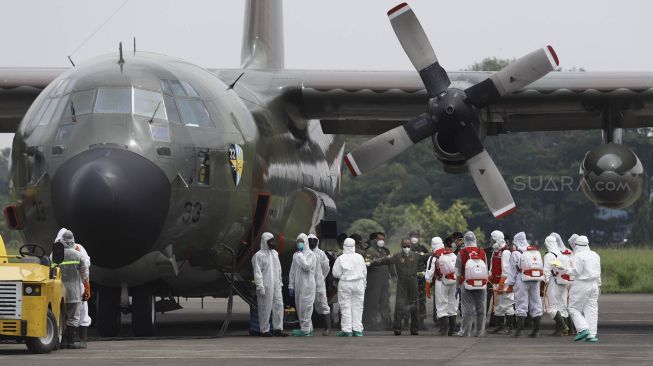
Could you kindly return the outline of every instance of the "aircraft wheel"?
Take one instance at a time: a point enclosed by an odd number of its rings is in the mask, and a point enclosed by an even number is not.
[[[113,288],[103,287],[98,290],[96,300],[96,313],[98,334],[103,337],[116,337],[119,333],[121,323],[120,300],[120,288]]]
[[[134,335],[138,337],[145,337],[152,336],[154,333],[156,317],[155,306],[155,297],[150,289],[144,288],[133,289],[132,298],[132,327]]]

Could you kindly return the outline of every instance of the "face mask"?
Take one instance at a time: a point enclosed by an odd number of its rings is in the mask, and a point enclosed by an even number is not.
[[[304,248],[304,242],[297,242],[297,247],[299,250],[303,250]]]
[[[411,237],[410,240],[412,244],[417,244],[419,241],[420,240],[416,237]]]
[[[499,249],[500,247],[500,245],[499,244],[495,242],[492,246],[493,250],[495,250],[495,251]]]
[[[435,251],[437,247],[436,245],[431,245],[432,251]]]
[[[309,238],[309,248],[311,249],[315,249],[317,247],[318,243],[317,239],[311,238]]]
[[[376,243],[378,247],[384,247],[385,243],[384,240],[378,240]]]
[[[411,250],[409,247],[402,247],[402,250],[405,255],[409,255]]]
[[[268,247],[271,251],[272,250],[276,249],[276,245],[274,241],[271,240],[267,242]]]

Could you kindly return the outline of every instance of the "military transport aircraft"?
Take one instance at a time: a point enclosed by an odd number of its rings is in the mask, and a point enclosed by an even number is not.
[[[98,328],[104,337],[118,334],[121,305],[130,297],[134,334],[151,335],[155,324],[155,297],[180,296],[226,296],[232,259],[224,244],[236,252],[235,282],[244,283],[251,278],[250,258],[258,248],[258,239],[263,229],[278,234],[282,263],[288,267],[294,246],[285,244],[284,236],[304,232],[332,235],[343,161],[354,175],[363,174],[421,140],[431,138],[435,155],[450,173],[469,171],[491,212],[498,218],[510,213],[516,206],[501,174],[481,143],[486,136],[513,132],[594,129],[604,130],[604,141],[586,155],[581,166],[585,191],[591,200],[608,207],[626,207],[640,196],[643,170],[635,153],[621,145],[621,129],[653,126],[653,73],[549,73],[560,63],[553,48],[545,45],[497,72],[445,72],[410,6],[402,3],[388,12],[390,23],[417,72],[302,71],[284,69],[283,30],[281,0],[247,0],[241,68],[224,70],[206,69],[175,58],[144,52],[123,52],[99,57],[69,69],[0,69],[0,132],[15,132],[10,179],[14,202],[4,209],[9,226],[22,231],[27,242],[50,243],[60,227],[69,227],[91,255]],[[346,155],[341,134],[377,135]],[[612,185],[628,189],[598,189]]]

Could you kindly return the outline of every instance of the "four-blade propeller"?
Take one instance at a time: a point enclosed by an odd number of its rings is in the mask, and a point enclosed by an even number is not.
[[[420,23],[412,10],[405,2],[388,11],[388,16],[395,33],[407,55],[420,75],[430,99],[427,113],[417,116],[403,125],[388,131],[369,140],[345,156],[345,162],[351,172],[355,176],[365,173],[397,155],[418,142],[440,131],[446,135],[464,158],[469,171],[481,195],[494,216],[498,218],[505,216],[514,211],[516,207],[510,192],[499,170],[485,149],[474,126],[478,121],[478,109],[488,106],[498,101],[502,96],[512,93],[537,80],[556,68],[559,63],[555,52],[551,46],[536,50],[520,58],[494,74],[487,79],[465,90],[450,88],[450,81],[445,69],[440,65],[433,49]]]

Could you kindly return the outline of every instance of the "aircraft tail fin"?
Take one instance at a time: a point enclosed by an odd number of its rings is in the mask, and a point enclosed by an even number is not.
[[[247,0],[245,6],[245,17],[241,56],[241,67],[252,69],[280,69],[284,68],[284,51],[283,18],[282,0]]]

